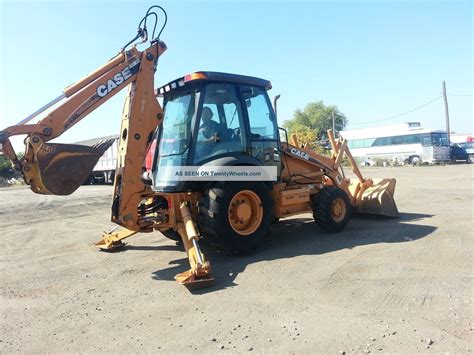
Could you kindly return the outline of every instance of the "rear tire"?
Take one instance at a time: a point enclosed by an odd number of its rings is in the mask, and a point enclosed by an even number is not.
[[[229,254],[246,254],[257,248],[268,237],[273,216],[272,210],[273,208],[269,190],[263,182],[216,182],[209,188],[205,190],[199,205],[199,213],[198,220],[199,228],[203,235],[208,238],[212,245]]]
[[[334,186],[324,187],[319,193],[311,196],[311,202],[313,213],[313,217],[317,225],[321,228],[329,232],[340,232],[345,228],[350,218],[351,211],[351,207],[349,199],[346,193],[342,190]]]

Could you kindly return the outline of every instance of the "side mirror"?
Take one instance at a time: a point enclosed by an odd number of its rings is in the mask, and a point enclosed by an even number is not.
[[[288,133],[286,129],[281,127],[278,127],[278,128],[280,135],[280,141],[283,142],[288,143]],[[283,140],[282,135],[282,133],[284,138]]]

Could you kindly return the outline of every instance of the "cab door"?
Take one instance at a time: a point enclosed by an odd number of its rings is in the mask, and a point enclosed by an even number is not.
[[[280,144],[277,124],[273,109],[265,89],[259,87],[249,86],[241,86],[241,94],[248,121],[249,138],[250,152],[251,156],[259,160],[264,166],[276,166],[278,170],[278,177],[280,174],[280,156],[279,152]]]
[[[201,165],[220,158],[226,156],[246,154],[247,148],[247,137],[241,132],[245,132],[245,122],[241,102],[239,98],[237,87],[233,84],[229,83],[212,83],[206,85],[203,90],[202,100],[197,114],[198,118],[196,123],[195,132],[195,141],[194,152],[192,162],[193,165]]]

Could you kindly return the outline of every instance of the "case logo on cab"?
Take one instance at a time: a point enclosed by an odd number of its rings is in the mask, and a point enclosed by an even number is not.
[[[133,75],[138,72],[139,67],[140,63],[139,61],[135,61],[125,68],[120,72],[114,75],[111,79],[107,80],[107,84],[102,84],[97,87],[96,92],[99,97],[104,97],[127,80]]]
[[[298,150],[294,148],[291,148],[290,151],[293,155],[297,156],[306,160],[310,160],[310,155],[304,152]]]

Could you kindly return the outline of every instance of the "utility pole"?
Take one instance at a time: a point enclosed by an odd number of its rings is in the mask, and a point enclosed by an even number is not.
[[[332,112],[332,124],[333,128],[332,129],[335,136],[336,138],[337,136],[335,128],[335,118],[334,109]]]
[[[447,97],[446,90],[446,84],[444,80],[442,83],[442,92],[444,99],[445,110],[446,128],[447,133],[448,145],[450,145],[450,129],[449,114]]]

